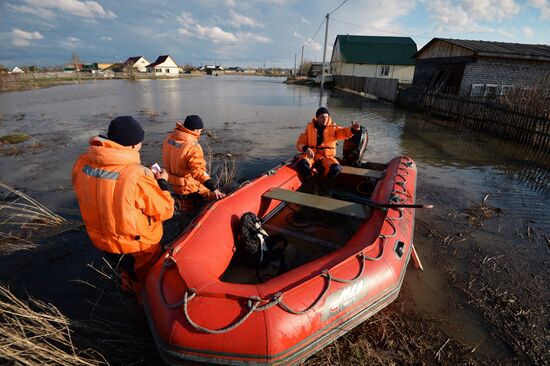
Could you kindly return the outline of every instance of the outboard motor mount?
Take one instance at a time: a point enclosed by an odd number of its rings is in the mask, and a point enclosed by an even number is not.
[[[352,136],[348,139],[344,141],[343,150],[343,156],[342,163],[343,165],[359,167],[362,159],[367,147],[368,141],[368,133],[365,127],[361,126],[359,131]]]

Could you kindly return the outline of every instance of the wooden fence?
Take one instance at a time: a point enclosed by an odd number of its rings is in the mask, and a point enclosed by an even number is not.
[[[376,96],[378,98],[394,102],[397,97],[398,79],[397,79],[366,77],[362,77],[338,75],[334,75],[334,79],[336,86],[343,88]]]
[[[538,116],[530,114],[528,110],[518,111],[500,103],[480,98],[476,98],[431,92],[427,92],[424,96],[423,103],[425,109],[432,114],[452,119],[467,127],[503,138],[520,142],[550,152],[550,116]]]

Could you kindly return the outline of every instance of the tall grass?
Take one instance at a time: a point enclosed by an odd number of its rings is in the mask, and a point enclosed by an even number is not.
[[[77,349],[73,343],[70,327],[72,322],[53,305],[31,298],[27,302],[19,300],[7,287],[0,285],[0,363],[5,364],[30,365],[68,365],[98,365],[107,364],[107,361],[97,361],[103,357],[91,349]]]
[[[0,182],[0,188],[4,190],[4,194],[0,199],[0,226],[9,225],[18,227],[22,229],[35,229],[43,227],[59,225],[67,221],[64,218],[54,213],[45,206],[40,203],[29,196],[18,190],[5,184]]]

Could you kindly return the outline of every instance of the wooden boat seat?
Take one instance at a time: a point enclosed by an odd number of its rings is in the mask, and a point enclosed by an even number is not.
[[[342,171],[341,173],[359,176],[366,177],[376,178],[379,179],[383,178],[384,174],[384,172],[382,171],[367,169],[342,165]]]
[[[361,204],[310,194],[289,190],[277,188],[273,188],[264,193],[263,197],[296,204],[329,212],[349,216],[360,219],[368,219],[370,216],[370,208]]]

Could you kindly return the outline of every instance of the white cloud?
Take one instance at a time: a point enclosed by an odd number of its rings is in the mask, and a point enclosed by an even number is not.
[[[304,43],[304,47],[310,50],[317,51],[323,50],[321,44],[315,41],[310,38],[308,38]]]
[[[25,5],[19,5],[7,4],[8,9],[15,12],[32,15],[43,18],[51,18],[55,17],[55,13],[49,10],[41,8],[34,7],[30,7]]]
[[[60,11],[67,14],[80,17],[95,19],[95,18],[112,19],[117,18],[117,15],[113,12],[109,10],[105,10],[98,2],[94,1],[66,0],[22,0],[27,4],[37,9],[41,9],[43,11],[49,11],[51,12]]]
[[[176,20],[185,27],[187,26],[191,26],[197,23],[195,21],[193,18],[191,13],[187,12],[183,12],[179,15],[181,16],[176,17]]]
[[[530,5],[531,5],[540,11],[540,19],[550,19],[550,2],[547,0],[530,0]]]
[[[527,26],[526,26],[521,29],[526,37],[531,38],[534,36],[534,32],[533,29]]]
[[[101,36],[101,40],[110,41],[108,42],[112,41],[112,37],[106,36],[102,37]]]
[[[230,13],[231,18],[229,22],[233,27],[240,28],[241,26],[256,27],[264,28],[264,25],[251,18],[236,12],[232,9],[231,8]]]
[[[14,28],[11,33],[12,37],[12,44],[15,46],[23,47],[31,45],[32,41],[39,40],[43,39],[45,37],[37,31],[33,32],[28,32],[20,29]]]
[[[179,33],[184,36],[190,36],[193,34],[190,31],[184,28],[179,28],[177,29],[178,33]]]
[[[194,36],[211,41],[216,44],[222,43],[235,44],[247,42],[266,43],[272,42],[270,38],[261,35],[248,32],[239,32],[235,33],[223,30],[218,26],[205,26],[197,23],[194,19],[192,14],[188,12],[183,12],[175,19],[183,26],[177,29],[177,32],[183,36]]]
[[[309,21],[303,17],[302,16],[300,20],[302,23],[309,24],[310,24],[310,21]]]
[[[508,38],[514,38],[515,35],[512,33],[504,29],[500,28],[495,31],[498,33],[498,34]]]
[[[254,41],[258,43],[270,43],[271,39],[267,37],[247,32],[248,33],[237,33],[237,37],[242,40],[245,41]]]
[[[80,39],[79,39],[75,37],[68,37],[59,43],[64,47],[69,48],[74,48],[78,47],[80,43]]]
[[[216,26],[212,27],[203,26],[196,24],[194,29],[196,34],[201,38],[208,39],[215,43],[226,42],[233,43],[238,41],[236,35],[230,32],[227,32]]]
[[[423,2],[430,14],[429,15],[435,22],[438,31],[483,32],[495,32],[495,29],[482,24],[483,21],[499,21],[512,18],[519,13],[520,7],[515,0],[431,0],[433,1],[424,0]],[[497,33],[507,36],[512,35],[502,29],[496,29]]]
[[[476,19],[493,20],[493,19],[500,20],[510,18],[519,13],[520,7],[516,4],[514,0],[459,0],[457,5],[463,8],[469,17]]]

